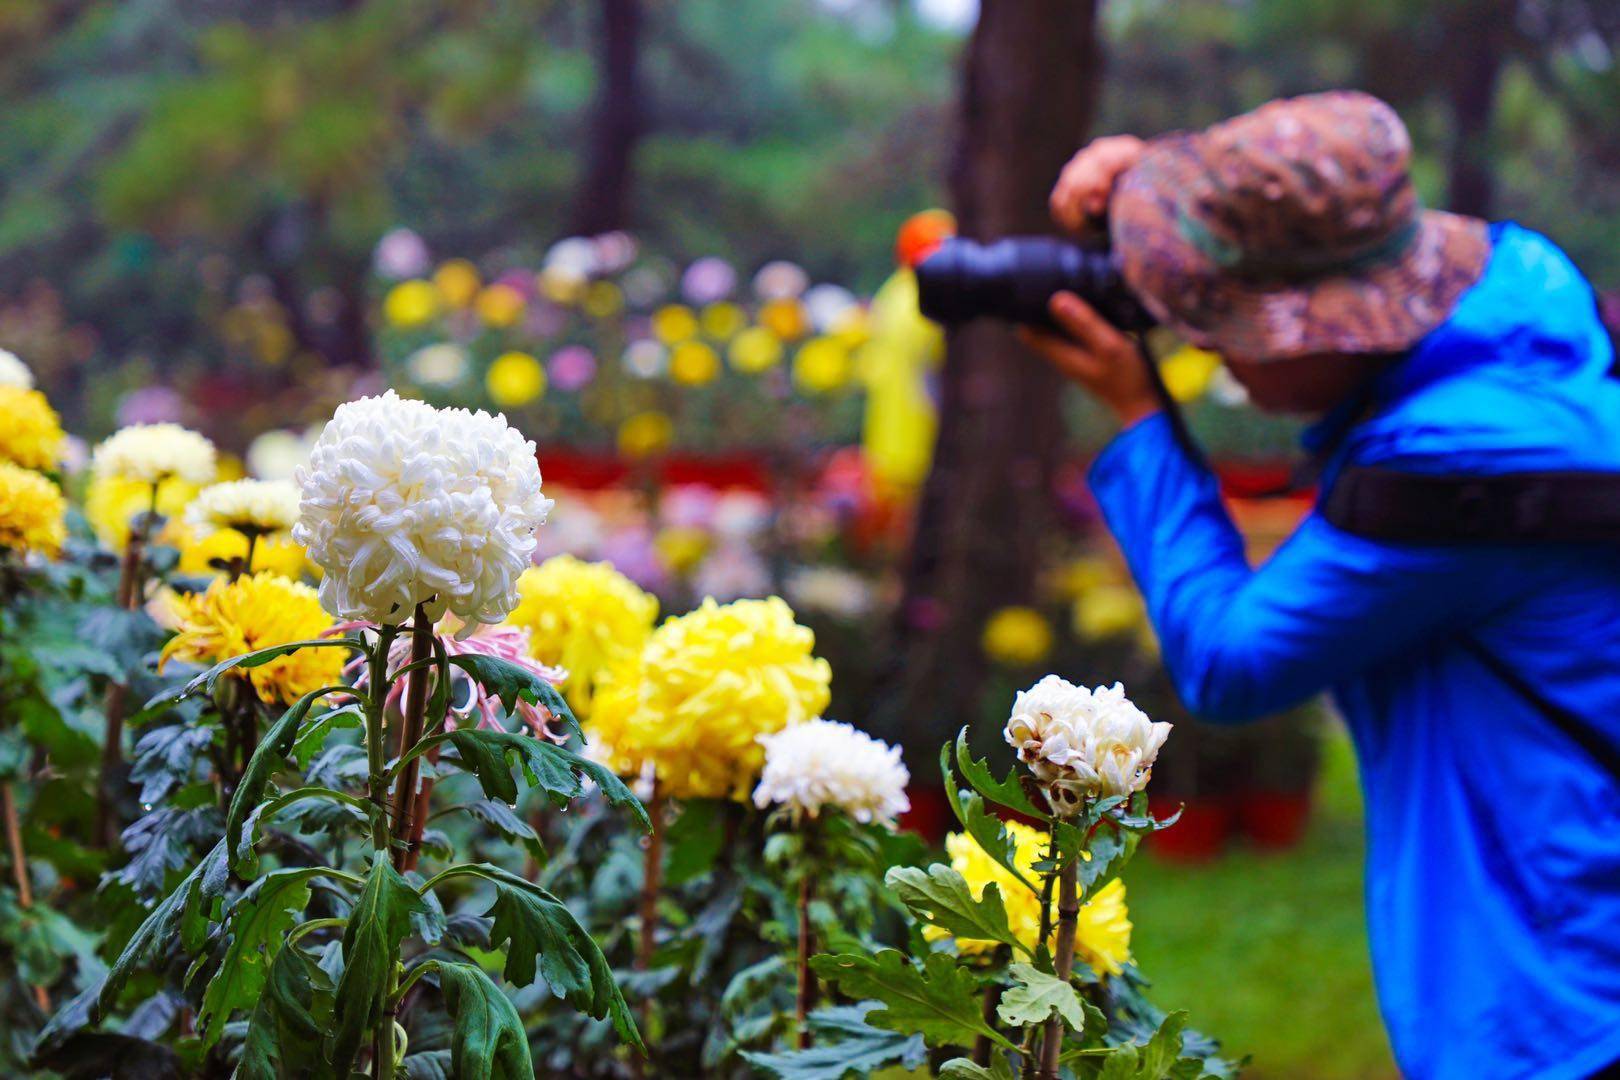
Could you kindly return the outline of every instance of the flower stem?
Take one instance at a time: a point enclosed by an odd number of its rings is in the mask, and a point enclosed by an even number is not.
[[[421,847],[430,810],[430,798],[435,781],[430,777],[422,780],[415,802],[415,806],[405,852],[404,870],[408,872],[417,869]],[[436,764],[440,756],[440,748],[436,746],[426,752],[426,756],[430,764]]]
[[[366,742],[368,762],[368,798],[372,805],[372,838],[374,854],[388,852],[389,832],[387,812],[386,755],[384,748],[384,710],[387,692],[386,672],[388,652],[398,628],[386,625],[379,628],[378,638],[368,657],[369,672],[368,681],[369,692],[364,703],[366,718]]]
[[[1079,855],[1074,855],[1060,868],[1058,887],[1059,894],[1056,950],[1054,957],[1054,975],[1067,984],[1072,972],[1075,953],[1075,944],[1080,906],[1078,885]],[[1065,1021],[1059,1016],[1053,1016],[1046,1024],[1041,1046],[1040,1080],[1058,1080]]]
[[[33,895],[26,853],[23,844],[19,817],[12,783],[8,780],[0,783],[0,814],[4,820],[4,831],[20,908],[27,909],[33,906]],[[51,1002],[47,988],[41,984],[32,988],[36,1002],[41,1010],[47,1013],[51,1012]]]
[[[95,831],[96,840],[105,849],[113,848],[119,831],[116,805],[119,793],[119,778],[123,764],[122,753],[123,723],[127,692],[123,684],[115,680],[108,683],[104,697],[104,736]],[[158,484],[153,484],[149,510],[138,518],[130,531],[121,562],[116,598],[119,607],[125,610],[138,608],[143,589],[142,574],[144,549],[157,508]]]
[[[806,871],[801,878],[797,906],[798,921],[797,990],[797,1047],[802,1050],[811,1047],[811,1034],[808,1022],[808,1016],[815,1003],[816,985],[810,969],[809,961],[813,948],[813,933],[810,917],[810,905],[812,890],[812,876],[807,866]]]
[[[642,887],[639,906],[639,924],[635,969],[640,972],[650,969],[656,941],[658,894],[662,884],[664,795],[655,777],[647,809],[653,827],[645,842]],[[649,1022],[652,1010],[652,994],[643,1001],[641,1027],[643,1033],[650,1030]],[[632,1068],[636,1075],[643,1075],[644,1068],[641,1057],[632,1056]]]
[[[398,776],[393,797],[394,836],[402,843],[393,854],[396,869],[404,870],[409,852],[408,842],[414,831],[413,820],[417,814],[417,786],[420,775],[420,754],[407,761]],[[421,737],[427,693],[429,672],[424,663],[409,673],[405,699],[399,751],[402,760]],[[418,604],[413,617],[410,664],[428,661],[432,654],[433,628],[422,604]]]

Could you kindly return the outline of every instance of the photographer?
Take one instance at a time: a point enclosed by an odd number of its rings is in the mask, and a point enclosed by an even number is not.
[[[1259,408],[1317,417],[1307,439],[1321,464],[1319,506],[1261,568],[1250,569],[1211,474],[1179,436],[1132,341],[1071,292],[1053,297],[1049,312],[1063,335],[1026,330],[1030,344],[1115,413],[1123,430],[1096,460],[1090,482],[1146,600],[1171,675],[1191,711],[1221,723],[1258,718],[1331,688],[1357,745],[1366,800],[1368,922],[1380,1001],[1403,1072],[1418,1079],[1573,1078],[1603,1074],[1620,1060],[1620,541],[1620,381],[1590,286],[1552,242],[1523,228],[1419,209],[1408,175],[1409,136],[1388,106],[1360,93],[1330,93],[1273,103],[1200,133],[1156,140],[1100,139],[1072,159],[1051,196],[1055,219],[1074,230],[1105,214],[1124,280],[1153,317],[1219,354]]]

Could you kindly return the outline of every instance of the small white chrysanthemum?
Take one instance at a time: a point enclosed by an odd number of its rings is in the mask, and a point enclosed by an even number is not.
[[[1072,684],[1058,676],[1050,674],[1017,695],[1004,735],[1008,742],[1046,790],[1056,812],[1072,814],[1087,797],[1131,794],[1147,785],[1157,753],[1173,728],[1169,723],[1154,723],[1129,700],[1120,684],[1094,690]]]
[[[23,361],[12,352],[0,348],[0,385],[13,386],[27,390],[33,388],[35,384],[33,373]]]
[[[789,808],[795,816],[802,814],[814,818],[825,808],[836,807],[860,822],[889,824],[910,807],[905,791],[910,776],[900,759],[900,751],[844,723],[818,719],[758,737],[766,752],[765,765],[753,801],[762,808],[775,803]]]
[[[92,472],[99,477],[115,477],[155,485],[172,477],[200,486],[212,482],[216,471],[215,448],[204,436],[173,423],[132,424],[119,430],[96,447],[92,456]]]
[[[448,610],[463,618],[468,633],[476,623],[499,623],[518,601],[516,578],[529,563],[537,530],[553,503],[543,496],[534,445],[507,424],[504,416],[458,409],[438,409],[419,401],[400,399],[392,390],[340,406],[312,449],[309,464],[297,471],[302,503],[293,536],[325,572],[319,590],[324,607],[337,617],[391,623],[404,622],[420,602],[435,622]]]
[[[289,531],[298,520],[300,503],[299,489],[292,482],[243,479],[212,485],[204,490],[187,506],[186,522],[203,537],[218,530],[233,529],[246,535],[267,535]]]

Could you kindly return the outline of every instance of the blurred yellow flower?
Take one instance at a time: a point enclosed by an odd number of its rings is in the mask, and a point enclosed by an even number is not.
[[[795,385],[805,392],[816,394],[829,393],[847,386],[852,374],[851,356],[847,348],[836,339],[829,337],[818,337],[804,344],[796,354],[793,365],[793,378]]]
[[[1160,362],[1159,370],[1166,389],[1175,401],[1188,402],[1203,396],[1220,365],[1220,359],[1217,354],[1188,345],[1183,345]]]
[[[488,326],[495,328],[504,328],[512,326],[522,318],[525,310],[525,301],[521,293],[509,285],[498,283],[486,286],[476,296],[475,309],[481,321]]]
[[[638,587],[608,562],[587,563],[570,555],[559,555],[522,572],[518,580],[519,602],[507,618],[506,624],[528,630],[530,654],[543,664],[564,668],[569,673],[563,690],[570,707],[582,720],[588,717],[598,681],[612,668],[634,658],[650,635],[658,612],[658,599]]]
[[[480,289],[481,280],[477,270],[470,261],[463,259],[452,259],[442,264],[434,273],[433,282],[444,302],[453,307],[464,308],[472,305]]]
[[[1020,942],[1033,950],[1040,935],[1040,898],[985,852],[970,836],[953,832],[945,841],[952,868],[964,877],[974,898],[981,898],[987,885],[997,884],[1007,912],[1009,926]],[[1129,961],[1132,927],[1125,902],[1125,885],[1117,877],[1085,899],[1080,913],[1076,936],[1076,954],[1099,975],[1118,975]],[[1035,865],[1047,854],[1048,834],[1018,822],[1004,822],[1016,848],[1015,862],[1028,880],[1039,883]],[[956,938],[957,949],[964,955],[982,955],[996,948],[994,941]],[[924,936],[933,941],[949,936],[944,930],[931,925],[924,927]],[[1047,945],[1055,938],[1055,908],[1051,916],[1054,926]]]
[[[159,622],[177,632],[160,653],[159,670],[173,658],[206,666],[260,648],[318,637],[333,624],[330,616],[321,608],[316,590],[273,573],[263,572],[240,577],[233,582],[217,578],[204,592],[185,595],[170,592],[161,595],[153,613]],[[234,668],[229,677],[247,680],[261,700],[273,704],[289,704],[305,693],[339,682],[347,653],[339,648],[305,648],[250,669]]]
[[[65,515],[66,505],[60,490],[45,475],[8,462],[0,462],[0,552],[57,554],[66,538]]]
[[[728,341],[742,330],[747,324],[747,315],[740,306],[731,302],[722,301],[709,304],[703,308],[700,317],[701,328],[704,335],[718,341]]]
[[[93,475],[86,490],[84,508],[86,518],[102,545],[115,552],[121,552],[129,540],[132,519],[151,508],[153,488],[151,484],[114,475]],[[172,520],[178,517],[200,490],[200,485],[176,478],[159,485],[156,509],[158,513]]]
[[[42,392],[15,385],[0,385],[0,462],[10,462],[26,469],[53,470],[59,462],[63,435],[58,416]]]
[[[673,437],[673,423],[663,412],[647,411],[631,415],[620,424],[617,434],[617,445],[620,453],[627,457],[639,459],[660,453],[668,447]]]
[[[1072,610],[1072,621],[1076,635],[1083,640],[1091,642],[1126,636],[1140,631],[1146,621],[1146,610],[1140,595],[1132,586],[1116,583],[1093,585],[1074,599]]]
[[[1012,667],[1030,666],[1044,660],[1053,646],[1053,632],[1047,620],[1040,612],[1026,606],[1009,606],[996,611],[987,621],[983,630],[981,642],[984,652],[994,662]]]
[[[709,548],[709,535],[703,529],[689,526],[677,526],[661,529],[654,538],[654,547],[660,559],[668,569],[677,574],[687,574],[699,564]]]
[[[741,330],[731,342],[728,352],[728,359],[733,369],[746,374],[755,374],[765,371],[779,363],[784,351],[783,343],[773,332],[764,327],[757,326]]]
[[[672,380],[683,385],[691,386],[704,385],[714,380],[720,374],[720,358],[712,347],[700,341],[686,340],[674,346],[669,359],[669,374]]]
[[[663,793],[676,798],[745,798],[759,773],[765,752],[757,737],[817,717],[829,701],[830,666],[812,655],[814,634],[796,623],[788,604],[776,597],[718,605],[710,598],[691,613],[669,620],[653,632],[636,661],[612,672],[598,689],[588,732],[603,759],[624,776],[637,776],[650,767]]]
[[[828,333],[848,349],[855,350],[872,338],[872,320],[867,310],[859,305],[852,305],[837,317],[829,328]]]
[[[247,557],[248,537],[234,529],[217,529],[205,536],[180,519],[173,519],[163,532],[160,541],[177,549],[179,556],[177,567],[180,573],[200,577],[220,575],[231,562]],[[307,561],[305,550],[286,534],[262,536],[253,547],[251,572],[269,572],[295,581],[302,578],[307,570],[313,572],[318,569]]]
[[[674,345],[692,338],[698,333],[699,325],[697,317],[689,307],[679,304],[669,304],[660,308],[652,315],[651,326],[654,336],[667,345]]]
[[[408,280],[392,287],[384,298],[384,317],[389,324],[399,329],[412,329],[422,326],[436,317],[440,309],[439,293],[430,282],[422,280]]]
[[[540,361],[532,355],[522,351],[509,351],[496,358],[486,373],[485,381],[488,394],[496,406],[511,407],[526,405],[542,396],[547,386],[546,374]]]
[[[587,315],[600,319],[612,317],[623,310],[625,301],[623,292],[618,285],[610,281],[598,281],[589,285],[584,294],[582,306]]]
[[[589,284],[584,274],[572,268],[554,265],[544,268],[537,277],[537,286],[541,295],[554,303],[562,305],[572,305],[578,303],[585,297]]]
[[[802,303],[794,298],[779,298],[767,302],[759,311],[759,323],[784,341],[793,341],[805,335],[809,328],[809,319]]]

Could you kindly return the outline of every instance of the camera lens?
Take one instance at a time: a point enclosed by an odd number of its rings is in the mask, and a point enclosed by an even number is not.
[[[924,316],[948,326],[983,316],[1023,324],[1050,326],[1048,302],[1057,291],[1074,291],[1122,329],[1141,329],[1151,325],[1151,319],[1127,289],[1110,255],[1051,237],[1012,237],[986,244],[958,238],[947,241],[916,268],[920,307]]]

